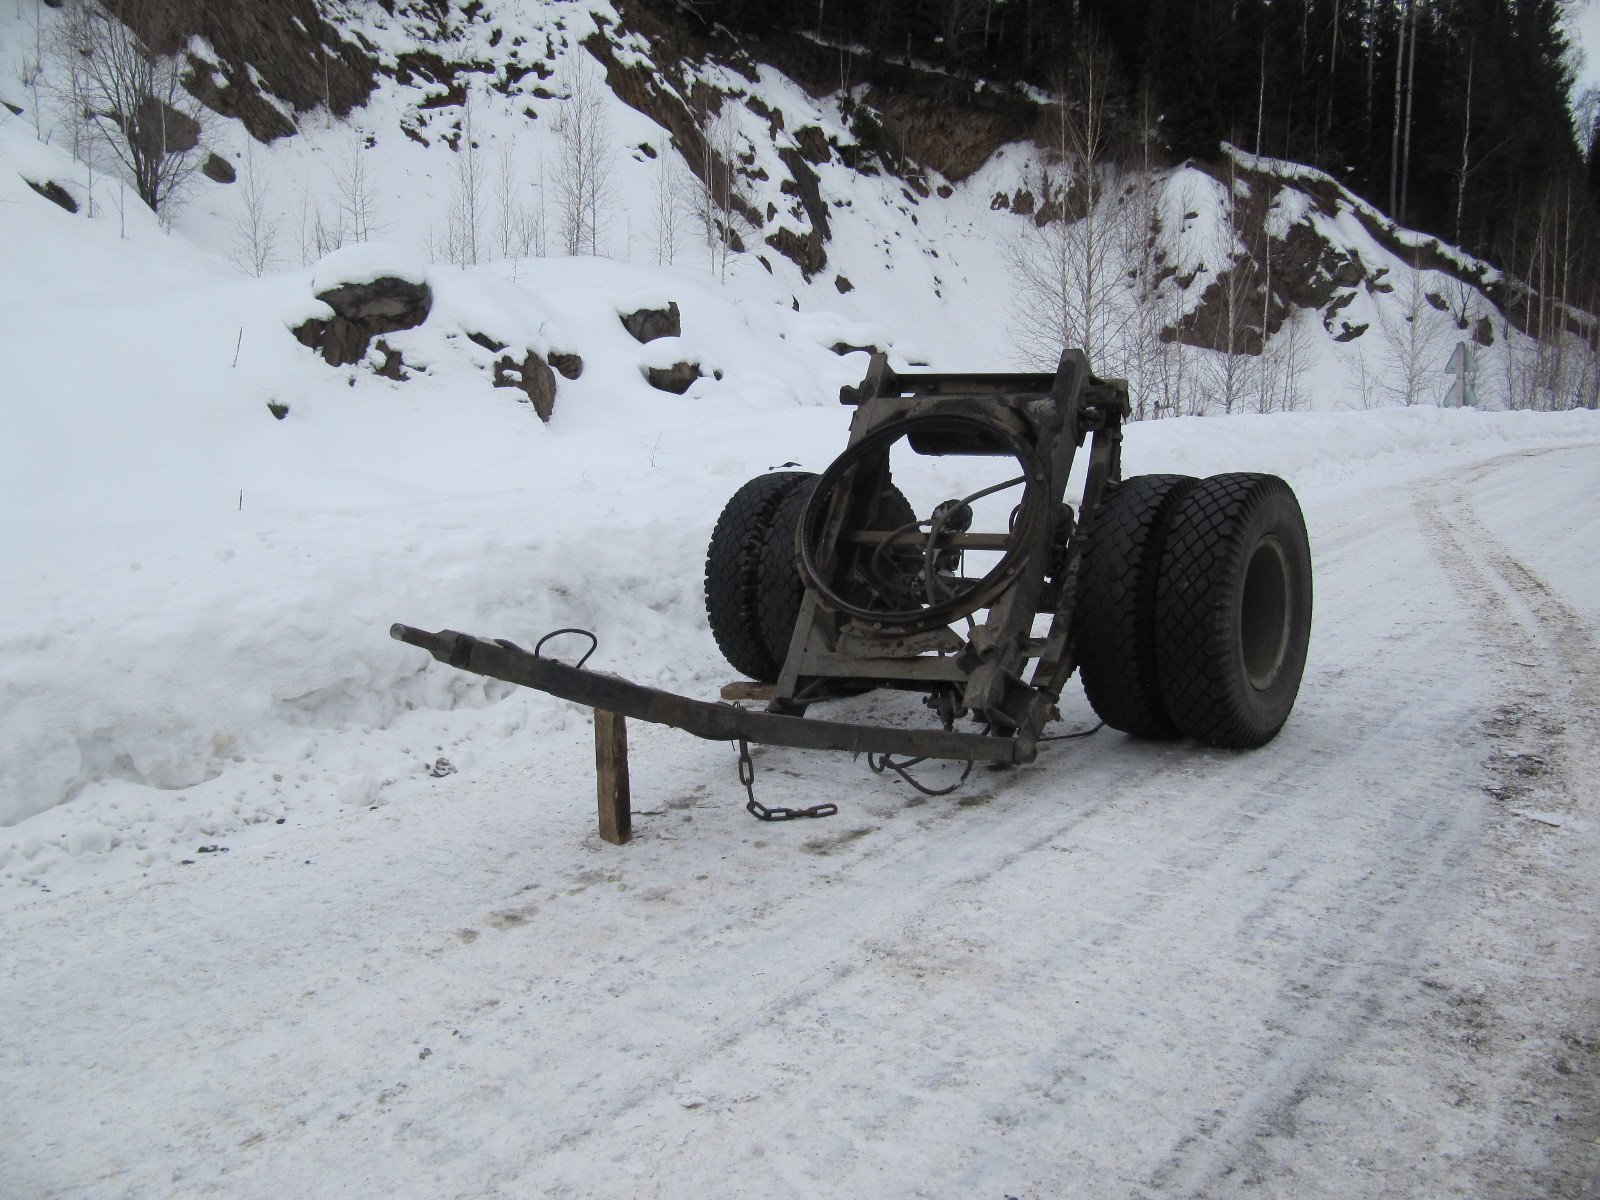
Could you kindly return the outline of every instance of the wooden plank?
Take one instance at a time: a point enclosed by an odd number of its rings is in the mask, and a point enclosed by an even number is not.
[[[619,846],[631,840],[631,803],[625,717],[617,713],[597,708],[594,712],[599,834],[603,840]]]
[[[776,693],[776,684],[740,680],[723,685],[720,691],[721,698],[730,701],[748,701],[769,702]]]

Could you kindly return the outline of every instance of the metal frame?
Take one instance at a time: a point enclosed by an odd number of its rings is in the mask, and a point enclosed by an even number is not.
[[[1007,764],[1030,763],[1037,755],[1037,741],[1074,666],[1069,645],[1083,532],[1107,485],[1120,479],[1121,424],[1129,412],[1127,382],[1095,378],[1082,351],[1067,350],[1054,374],[898,374],[876,353],[862,386],[841,390],[841,403],[855,407],[846,452],[819,480],[797,534],[797,565],[807,585],[788,654],[766,712],[695,700],[557,662],[511,644],[447,630],[435,634],[396,623],[390,633],[454,667],[553,694],[606,713],[669,725],[706,739]],[[1026,466],[1021,517],[1011,532],[996,535],[942,529],[882,531],[880,511],[888,484],[888,447],[904,436],[919,453],[1017,456]],[[962,548],[1002,551],[1002,562],[982,580],[950,579],[962,603],[915,612],[877,611],[843,595],[852,565],[890,539],[904,551],[923,553],[930,568],[939,553]],[[924,691],[944,719],[944,729],[917,730],[817,720],[803,716],[810,703],[872,687]],[[1062,500],[1076,453],[1088,438],[1090,458],[1084,496],[1076,519]],[[609,745],[621,744],[620,784],[602,779],[602,828],[607,826],[605,794],[627,796],[625,742],[619,725],[605,727]],[[964,639],[949,622],[987,610]],[[955,732],[953,721],[969,714],[985,727],[982,733]],[[1030,636],[1039,613],[1053,616],[1045,638]],[[610,841],[627,841],[626,821]],[[600,761],[614,764],[620,755],[614,748]]]

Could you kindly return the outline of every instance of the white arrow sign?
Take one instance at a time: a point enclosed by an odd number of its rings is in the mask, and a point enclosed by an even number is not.
[[[1479,369],[1476,354],[1466,341],[1459,341],[1443,371],[1456,376],[1444,403],[1448,407],[1476,406],[1477,400],[1474,378]]]

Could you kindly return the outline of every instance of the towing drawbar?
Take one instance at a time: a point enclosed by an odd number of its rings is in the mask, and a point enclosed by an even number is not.
[[[436,660],[466,671],[541,691],[603,712],[674,727],[709,741],[740,741],[808,749],[1017,764],[1033,762],[1038,748],[1031,738],[872,726],[812,719],[695,700],[594,671],[578,668],[529,652],[505,640],[486,640],[452,630],[430,632],[398,623],[391,627],[392,638],[428,651]]]

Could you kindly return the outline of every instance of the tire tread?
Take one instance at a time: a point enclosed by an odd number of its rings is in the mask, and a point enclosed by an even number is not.
[[[1155,474],[1131,477],[1110,488],[1092,518],[1087,547],[1079,573],[1073,643],[1084,690],[1093,710],[1110,727],[1143,738],[1168,738],[1180,733],[1163,702],[1156,660],[1155,610],[1157,581],[1168,522],[1174,507],[1199,481],[1186,475]]]

